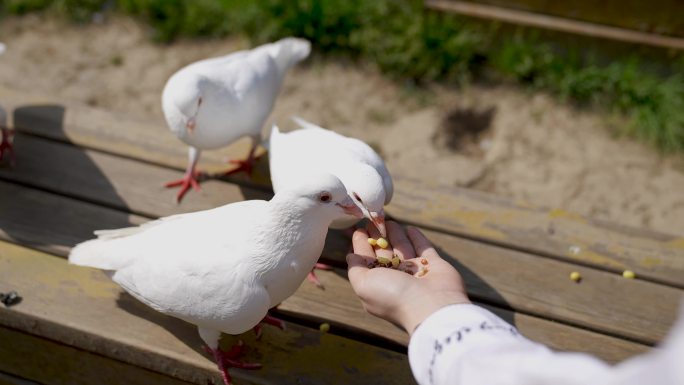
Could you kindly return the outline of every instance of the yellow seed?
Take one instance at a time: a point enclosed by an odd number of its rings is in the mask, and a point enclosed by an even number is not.
[[[377,238],[377,245],[383,249],[386,249],[389,245],[388,241],[383,238],[379,238],[378,240]]]
[[[581,276],[580,273],[575,271],[570,274],[570,278],[572,281],[579,282],[581,280]]]
[[[389,258],[379,256],[377,259],[378,263],[382,264],[383,265],[387,266],[393,263],[392,262]]]
[[[325,333],[329,332],[330,328],[330,324],[328,323],[322,323],[321,325],[320,323],[319,330],[324,333]]]
[[[392,258],[391,262],[393,267],[396,268],[400,265],[401,261],[401,259],[397,256],[396,256]]]
[[[629,279],[634,279],[636,276],[634,272],[630,270],[625,270],[622,274],[623,277]]]
[[[372,238],[368,238],[368,243],[372,246],[373,246],[377,245],[377,241],[376,240]]]

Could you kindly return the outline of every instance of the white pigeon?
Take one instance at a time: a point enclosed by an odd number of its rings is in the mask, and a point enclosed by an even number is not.
[[[252,138],[252,147],[245,161],[232,161],[239,166],[226,174],[244,171],[251,173],[256,147],[260,143],[263,124],[271,111],[282,84],[285,73],[294,65],[309,55],[311,48],[309,41],[297,38],[287,38],[260,46],[250,50],[239,51],[225,56],[203,60],[186,66],[170,77],[165,86],[162,96],[162,107],[169,128],[178,138],[190,146],[188,166],[182,179],[166,183],[167,187],[181,187],[177,197],[179,202],[190,187],[199,189],[195,168],[202,150],[224,147],[245,136]]]
[[[336,218],[346,215],[362,217],[362,213],[347,194],[344,186],[338,178],[329,174],[315,175],[305,183],[279,192],[269,201],[255,200],[238,202],[209,210],[167,217],[135,227],[113,230],[96,231],[98,238],[76,245],[69,257],[70,263],[107,270],[114,281],[134,297],[158,311],[184,320],[198,326],[199,334],[216,360],[226,385],[230,383],[227,367],[255,368],[260,367],[235,360],[243,345],[239,344],[229,352],[220,351],[218,344],[220,333],[240,334],[259,324],[269,309],[277,305],[295,292],[322,252],[329,224]]]
[[[281,190],[297,184],[310,173],[331,173],[340,179],[347,189],[348,193],[370,221],[376,226],[382,237],[386,237],[384,205],[390,203],[393,193],[393,184],[391,176],[382,159],[369,145],[358,139],[347,137],[297,118],[292,119],[303,128],[287,133],[281,133],[277,126],[273,126],[268,144],[270,172],[273,188],[276,193]],[[331,228],[346,228],[358,222],[359,218],[347,217],[333,222]]]

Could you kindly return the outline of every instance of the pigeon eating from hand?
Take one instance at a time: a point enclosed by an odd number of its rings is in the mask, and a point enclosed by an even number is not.
[[[341,181],[332,174],[314,175],[305,183],[279,191],[270,201],[254,200],[238,202],[209,210],[167,217],[135,227],[113,230],[96,231],[98,238],[77,245],[69,255],[70,263],[106,270],[115,282],[136,298],[159,312],[179,318],[198,326],[199,334],[216,361],[225,383],[231,383],[227,367],[254,369],[261,365],[244,363],[236,359],[244,347],[241,342],[226,353],[219,348],[220,333],[240,334],[258,325],[267,315],[268,310],[292,295],[311,270],[322,252],[329,224],[335,219],[347,215],[362,218],[361,210],[353,203]]]
[[[341,135],[298,118],[293,119],[303,128],[287,133],[281,133],[276,125],[272,129],[268,144],[270,172],[273,188],[275,192],[297,184],[310,173],[326,172],[337,176],[344,184],[349,194],[362,211],[365,217],[373,223],[383,237],[386,236],[384,205],[390,202],[393,192],[393,184],[392,179],[381,157],[368,145],[360,140]],[[358,222],[359,218],[348,216],[332,222],[331,227],[338,229],[348,228]],[[312,268],[307,278],[318,287],[325,289]],[[315,269],[329,269],[328,265],[316,264]]]
[[[198,61],[179,70],[167,81],[162,96],[162,107],[169,128],[178,138],[190,146],[188,165],[183,179],[166,183],[167,187],[180,187],[177,197],[178,203],[191,187],[198,190],[196,166],[202,150],[214,149],[226,146],[245,136],[252,138],[252,145],[246,160],[231,161],[239,166],[226,173],[231,174],[241,171],[251,174],[255,151],[261,140],[262,127],[273,107],[285,74],[292,66],[309,56],[311,46],[307,40],[296,38],[286,38],[276,42],[260,46],[250,50],[239,51],[225,56]]]
[[[303,175],[310,173],[331,173],[339,178],[363,213],[375,226],[383,237],[386,237],[384,205],[390,203],[393,193],[393,184],[391,176],[382,159],[369,145],[358,139],[347,137],[323,128],[298,118],[293,119],[303,128],[287,133],[281,133],[277,126],[273,126],[268,144],[270,170],[273,189],[277,192],[293,184],[297,184]],[[339,229],[351,226],[358,222],[359,218],[348,217],[333,221],[332,227]]]

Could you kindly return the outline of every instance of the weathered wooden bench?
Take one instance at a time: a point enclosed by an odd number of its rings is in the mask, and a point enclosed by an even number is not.
[[[163,189],[163,182],[176,178],[185,167],[186,148],[161,125],[142,122],[88,107],[0,88],[0,104],[12,114],[16,135],[17,166],[13,169],[0,168],[0,292],[16,290],[24,300],[12,307],[0,307],[0,384],[142,384],[221,383],[213,361],[203,351],[194,326],[152,311],[124,293],[100,271],[68,265],[65,258],[73,244],[91,238],[93,229],[121,227],[180,212],[204,209],[244,199],[269,198],[267,163],[262,161],[254,179],[209,180],[202,184],[202,191],[189,194],[180,206],[174,202],[174,191]],[[557,349],[588,352],[613,363],[646,351],[663,339],[673,322],[684,287],[684,239],[599,222],[560,210],[547,210],[469,190],[428,186],[396,176],[396,194],[386,212],[400,222],[418,225],[464,276],[472,298],[517,326],[524,335]],[[238,384],[414,384],[405,352],[409,336],[394,326],[365,313],[347,281],[344,260],[350,241],[339,232],[330,232],[322,259],[336,268],[317,273],[327,289],[321,290],[305,281],[297,293],[279,306],[277,314],[289,321],[287,332],[266,327],[263,338],[257,342],[252,332],[240,336],[250,347],[245,360],[263,362],[264,368],[257,371],[231,370]],[[247,143],[238,143],[227,150],[203,154],[202,170],[225,170],[224,157],[246,154]],[[571,271],[580,271],[583,278],[579,285],[568,278]],[[623,269],[636,271],[637,280],[622,278]],[[322,321],[332,325],[329,334],[317,330]],[[225,336],[226,347],[238,337]]]

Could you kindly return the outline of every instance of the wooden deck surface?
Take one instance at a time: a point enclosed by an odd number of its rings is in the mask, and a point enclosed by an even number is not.
[[[162,126],[43,96],[37,96],[0,88],[0,103],[12,116],[16,132],[17,167],[0,167],[0,292],[17,290],[23,302],[0,311],[0,383],[75,384],[110,383],[132,384],[221,383],[214,363],[203,351],[194,326],[152,311],[123,292],[100,271],[68,265],[64,258],[74,244],[90,238],[94,229],[124,227],[171,214],[210,208],[245,199],[268,199],[271,195],[266,161],[261,162],[253,179],[205,180],[201,192],[191,191],[181,205],[174,203],[175,191],[162,188],[163,182],[180,177],[185,165],[187,148]],[[462,272],[472,299],[499,314],[527,336],[559,350],[587,351],[613,363],[646,351],[663,339],[673,322],[684,287],[684,238],[597,222],[562,210],[544,209],[469,190],[428,186],[396,176],[396,193],[386,212],[397,220],[421,227],[442,253]],[[285,332],[267,327],[260,342],[250,333],[240,336],[250,348],[245,359],[265,363],[260,371],[231,370],[238,384],[413,384],[405,352],[409,337],[395,326],[365,314],[347,281],[344,260],[350,241],[340,233],[330,231],[322,259],[336,268],[318,273],[327,290],[320,290],[307,282],[279,307],[278,313],[289,321]],[[202,153],[201,170],[216,171],[226,169],[225,157],[243,157],[248,147],[242,141],[226,150]],[[578,285],[568,279],[571,271],[579,271],[584,279]],[[621,278],[624,268],[637,272],[637,280]],[[323,334],[317,328],[322,321],[332,324],[331,333]],[[229,346],[237,337],[225,336],[223,343]]]

